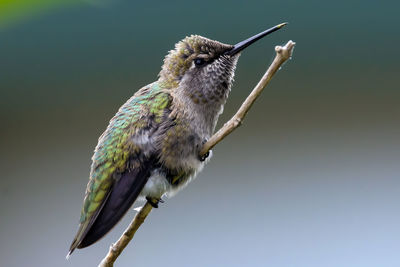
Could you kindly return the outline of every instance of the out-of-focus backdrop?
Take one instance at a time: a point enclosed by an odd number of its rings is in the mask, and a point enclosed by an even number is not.
[[[399,2],[393,1],[203,1],[170,1],[40,0],[2,1],[0,5],[0,170],[0,265],[9,267],[32,266],[96,266],[105,254],[111,242],[116,240],[134,215],[133,209],[110,234],[90,248],[76,251],[68,262],[64,258],[76,230],[93,151],[99,136],[119,107],[140,87],[156,80],[163,58],[176,42],[190,34],[198,34],[232,44],[281,22],[289,21],[288,26],[257,43],[243,53],[238,64],[235,84],[219,124],[231,116],[259,79],[274,56],[274,46],[292,39],[297,42],[293,58],[278,73],[248,115],[243,126],[216,147],[212,161],[191,185],[152,213],[117,262],[117,266],[360,266],[400,266],[400,134],[399,49],[400,35]]]

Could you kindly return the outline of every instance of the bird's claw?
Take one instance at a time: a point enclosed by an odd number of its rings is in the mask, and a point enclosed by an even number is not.
[[[152,197],[146,197],[147,202],[154,208],[158,208],[158,206],[159,202],[163,203],[164,201],[160,199],[150,198]]]
[[[199,155],[199,160],[202,162],[206,160],[209,156],[210,155],[210,151],[206,151],[208,152],[203,155]],[[202,146],[204,146],[204,145],[208,140],[209,139],[204,139],[202,143]]]
[[[199,156],[199,160],[202,162],[206,160],[208,157],[210,153],[209,150],[207,153],[201,156]]]

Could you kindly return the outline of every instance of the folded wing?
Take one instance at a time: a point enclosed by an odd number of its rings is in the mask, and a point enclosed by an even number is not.
[[[123,105],[110,123],[107,129],[100,138],[93,157],[89,182],[87,187],[78,231],[71,245],[69,255],[76,248],[84,248],[94,243],[106,234],[123,216],[139,195],[150,176],[153,169],[157,167],[157,162],[156,152],[151,143],[152,138],[156,133],[164,117],[168,115],[171,96],[165,92],[155,83],[142,89]]]

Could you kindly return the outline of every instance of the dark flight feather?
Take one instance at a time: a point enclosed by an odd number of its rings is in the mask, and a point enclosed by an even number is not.
[[[119,221],[136,200],[147,181],[150,176],[151,170],[153,163],[150,159],[142,163],[141,167],[123,173],[118,181],[115,182],[105,203],[94,222],[77,247],[78,248],[84,248],[96,242],[111,230]]]

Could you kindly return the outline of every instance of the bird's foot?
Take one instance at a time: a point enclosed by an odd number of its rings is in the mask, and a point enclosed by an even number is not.
[[[199,160],[202,162],[206,160],[209,156],[210,155],[210,151],[207,152],[207,153],[203,155],[199,155]],[[204,145],[208,140],[209,139],[204,139],[202,143],[202,147],[199,149],[201,150]]]
[[[154,208],[158,208],[158,206],[159,202],[163,203],[164,202],[163,200],[150,197],[147,196],[146,199],[149,204]]]
[[[199,156],[199,160],[202,162],[206,160],[208,157],[210,153],[209,150],[206,154]]]

